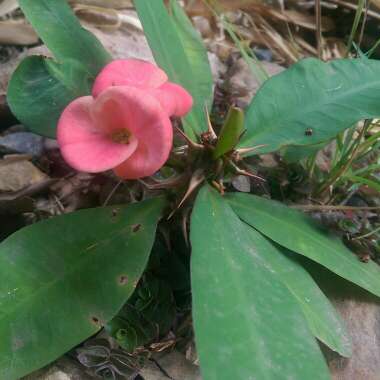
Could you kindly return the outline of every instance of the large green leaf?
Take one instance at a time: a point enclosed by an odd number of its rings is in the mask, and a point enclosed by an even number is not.
[[[64,109],[71,101],[80,96],[86,95],[91,92],[91,75],[79,62],[72,60],[66,60],[64,64],[59,64],[50,59],[45,58],[41,56],[32,56],[23,60],[14,73],[10,81],[8,88],[7,100],[12,111],[23,124],[35,133],[49,137],[55,138],[56,125],[61,114]]]
[[[66,0],[19,0],[19,5],[27,18],[37,33],[53,54],[57,61],[62,62],[66,59],[70,59],[77,60],[83,64],[91,74],[95,78],[98,73],[112,58],[93,34],[82,28],[78,20],[69,6]]]
[[[204,187],[198,195],[192,216],[191,227],[192,259],[191,266],[193,302],[193,314],[197,349],[200,359],[203,380],[260,379],[293,379],[297,380],[312,379],[329,379],[328,371],[318,347],[307,326],[302,312],[293,296],[277,277],[255,258],[256,253],[251,241],[246,235],[247,227],[234,213],[226,200],[209,187]]]
[[[189,91],[193,97],[194,101],[193,109],[184,120],[185,131],[191,138],[195,139],[195,135],[207,130],[207,125],[205,111],[205,106],[210,107],[212,100],[212,88],[213,82],[210,65],[207,56],[207,52],[201,39],[177,1],[170,0],[170,17],[162,0],[135,0],[134,4],[144,28],[145,35],[152,50],[157,64],[165,70],[171,80],[181,85]]]
[[[55,359],[96,332],[115,315],[133,291],[146,265],[153,242],[157,223],[162,211],[163,203],[162,199],[154,199],[126,206],[84,210],[38,223],[20,230],[4,241],[0,246],[0,379],[15,380]]]
[[[252,240],[252,245],[256,249],[252,251],[256,260],[258,260],[271,271],[275,273],[288,288],[300,305],[311,330],[315,336],[333,350],[346,357],[350,357],[352,353],[350,337],[341,318],[325,295],[322,292],[311,276],[296,259],[293,253],[271,243],[257,231],[249,226],[246,232],[247,236]]]
[[[265,144],[266,146],[256,151],[261,153],[274,151],[284,146],[316,144],[331,139],[343,130],[350,127],[359,120],[380,116],[380,61],[362,58],[358,59],[341,59],[325,63],[317,59],[309,58],[296,63],[287,70],[267,80],[252,101],[247,111],[246,120],[246,131],[241,146],[253,146]]]
[[[333,272],[380,297],[380,266],[373,262],[363,263],[347,248],[339,238],[332,234],[320,224],[301,212],[290,208],[278,202],[249,194],[235,193],[228,196],[231,205],[240,218],[280,245],[297,253],[305,256],[324,266]]]

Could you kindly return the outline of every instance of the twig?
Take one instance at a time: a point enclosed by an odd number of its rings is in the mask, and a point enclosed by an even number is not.
[[[322,30],[321,23],[322,25],[321,18],[321,5],[320,0],[315,0],[315,11],[316,31],[316,40],[317,44],[318,58],[322,60]]]
[[[354,10],[357,10],[358,6],[354,4],[345,1],[339,0],[330,0],[331,3],[334,3],[343,7]],[[380,13],[376,12],[372,10],[368,10],[367,15],[368,13],[368,16],[372,17],[378,20],[380,20]],[[364,11],[364,10],[365,9],[361,10]]]
[[[115,193],[116,191],[123,182],[121,179],[114,187],[109,194],[103,204],[103,207],[107,206],[112,197]]]
[[[374,234],[379,231],[380,231],[380,226],[378,227],[374,230],[367,233],[351,239],[352,240],[359,240],[370,236]]]
[[[358,211],[356,212],[363,211],[373,211],[380,210],[380,206],[372,206],[374,207],[369,206],[357,207],[353,206],[337,205],[291,205],[290,207],[292,208],[299,209],[303,211]]]

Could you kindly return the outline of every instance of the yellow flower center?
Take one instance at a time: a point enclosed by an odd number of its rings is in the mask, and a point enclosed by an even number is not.
[[[131,132],[124,128],[119,129],[115,130],[114,130],[110,135],[111,140],[116,143],[125,144],[129,144],[130,142]]]

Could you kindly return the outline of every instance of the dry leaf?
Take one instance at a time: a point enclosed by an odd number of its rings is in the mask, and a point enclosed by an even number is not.
[[[29,45],[36,44],[39,40],[38,36],[30,25],[23,22],[19,22],[8,20],[6,21],[0,21],[0,44],[8,45]]]
[[[23,156],[9,156],[0,161],[0,192],[17,192],[22,190],[27,187],[46,181],[47,175],[43,173]]]
[[[0,4],[0,17],[2,17],[14,11],[19,8],[18,1],[16,0],[3,0]]]
[[[131,8],[133,7],[132,2],[131,0],[70,0],[68,1],[72,4],[77,4],[93,6],[105,8],[122,9]]]

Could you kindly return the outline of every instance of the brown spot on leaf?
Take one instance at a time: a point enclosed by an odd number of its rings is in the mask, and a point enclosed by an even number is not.
[[[122,285],[126,285],[128,282],[128,277],[125,275],[121,275],[119,278],[119,284]]]
[[[96,316],[92,316],[91,318],[91,322],[97,326],[98,327],[102,325],[100,320]]]
[[[132,226],[132,231],[133,233],[137,233],[141,228],[142,225],[140,224],[136,224]]]
[[[364,263],[368,263],[370,260],[370,255],[367,253],[363,253],[365,254],[361,254],[359,257],[360,261]]]
[[[12,351],[14,352],[24,347],[25,344],[23,339],[16,337],[12,339]]]
[[[100,243],[95,243],[91,245],[87,247],[86,246],[86,251],[88,251],[93,249]]]

